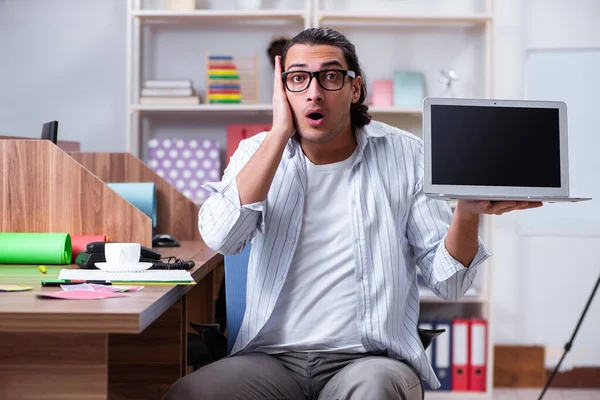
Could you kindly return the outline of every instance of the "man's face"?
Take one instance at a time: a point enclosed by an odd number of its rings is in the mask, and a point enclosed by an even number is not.
[[[352,103],[358,101],[360,94],[361,76],[353,79],[347,76],[342,76],[343,86],[339,91],[329,91],[319,85],[315,75],[307,89],[297,92],[292,92],[286,88],[287,96],[292,109],[296,130],[304,140],[314,143],[325,143],[331,141],[346,127],[350,125],[350,107]],[[328,45],[314,45],[296,44],[289,49],[286,56],[284,71],[308,71],[349,70],[342,49]],[[337,73],[332,71],[331,74],[321,73],[321,82],[331,88],[336,88]],[[288,77],[288,85],[297,82],[297,89],[302,87],[303,77],[291,73]]]

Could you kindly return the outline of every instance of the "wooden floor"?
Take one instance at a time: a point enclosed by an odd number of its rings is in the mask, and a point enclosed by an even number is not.
[[[600,400],[600,389],[552,389],[547,391],[542,400]],[[496,389],[494,392],[494,400],[536,400],[538,399],[542,389]]]

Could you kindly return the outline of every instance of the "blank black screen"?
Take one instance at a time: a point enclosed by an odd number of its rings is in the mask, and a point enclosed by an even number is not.
[[[488,186],[543,187],[561,187],[560,163],[559,110],[550,108],[525,108],[445,105],[431,105],[431,146],[432,184]]]

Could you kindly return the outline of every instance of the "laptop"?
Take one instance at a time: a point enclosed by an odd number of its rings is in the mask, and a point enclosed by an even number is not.
[[[586,201],[591,199],[569,197],[569,172],[567,134],[567,108],[564,102],[513,100],[438,98],[426,98],[423,103],[423,139],[425,148],[424,171],[424,193],[429,197],[449,200],[460,199],[501,201],[564,202]]]

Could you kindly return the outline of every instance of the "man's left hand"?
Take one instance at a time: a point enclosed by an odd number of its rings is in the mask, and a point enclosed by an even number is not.
[[[544,203],[540,202],[516,201],[491,201],[459,200],[457,206],[457,212],[460,208],[460,213],[478,214],[486,214],[499,215],[516,210],[521,210],[541,207]]]

